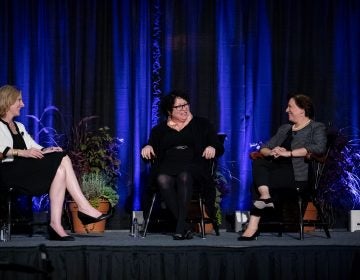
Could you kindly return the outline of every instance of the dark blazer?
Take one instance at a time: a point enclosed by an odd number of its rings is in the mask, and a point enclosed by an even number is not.
[[[320,154],[325,152],[327,143],[327,139],[326,128],[324,124],[320,122],[311,121],[309,125],[300,130],[293,134],[293,138],[291,146],[292,150],[300,148],[305,148],[309,153]],[[285,124],[280,126],[277,132],[268,142],[264,144],[261,148],[267,148],[272,149],[276,147],[276,146],[280,146],[287,137],[288,133],[291,132],[292,124]],[[308,163],[305,158],[299,157],[292,158],[292,163],[294,171],[295,181],[308,181]]]

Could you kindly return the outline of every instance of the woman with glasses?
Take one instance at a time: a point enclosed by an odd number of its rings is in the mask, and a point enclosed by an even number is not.
[[[224,153],[224,148],[210,122],[204,118],[193,116],[190,110],[189,96],[183,92],[177,91],[173,91],[162,98],[160,107],[166,118],[165,120],[152,129],[147,145],[142,148],[141,155],[145,160],[153,160],[154,164],[152,170],[151,180],[156,183],[167,206],[171,211],[177,221],[175,233],[173,236],[174,240],[192,239],[192,235],[191,228],[186,222],[188,206],[192,195],[194,185],[200,185],[202,189],[206,189],[206,204],[209,216],[213,219],[214,215],[215,187],[209,169],[209,160],[221,155]]]
[[[324,124],[313,120],[314,114],[313,104],[311,100],[308,96],[300,94],[295,94],[289,98],[286,110],[288,117],[289,123],[280,126],[277,132],[266,144],[262,145],[260,152],[264,158],[253,160],[253,180],[254,186],[259,197],[254,201],[253,206],[250,212],[250,219],[247,227],[244,233],[237,239],[240,241],[256,240],[259,233],[258,228],[260,219],[266,208],[272,208],[276,207],[271,196],[272,192],[275,188],[284,189],[291,187],[299,187],[303,189],[308,186],[308,164],[305,160],[305,156],[309,153],[320,154],[325,152],[327,140],[326,132],[326,128]]]

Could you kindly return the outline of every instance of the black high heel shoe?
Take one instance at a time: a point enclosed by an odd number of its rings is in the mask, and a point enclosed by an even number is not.
[[[69,235],[65,236],[60,236],[49,224],[48,226],[48,240],[59,241],[74,241],[75,239],[74,237]]]
[[[258,237],[260,233],[258,230],[251,236],[242,236],[238,237],[238,239],[236,240],[241,241],[250,241],[257,240]]]
[[[259,199],[254,201],[253,205],[258,209],[263,209],[267,207],[269,207],[274,208],[274,204],[272,198],[268,198],[266,199]]]
[[[113,213],[101,214],[101,215],[97,217],[93,217],[86,214],[80,211],[78,211],[78,217],[82,223],[84,225],[85,225],[98,222],[109,218],[112,214]]]

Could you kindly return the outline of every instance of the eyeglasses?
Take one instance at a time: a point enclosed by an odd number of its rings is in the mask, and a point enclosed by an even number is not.
[[[185,104],[174,106],[173,108],[177,110],[178,111],[186,109],[188,109],[189,103],[185,103]]]

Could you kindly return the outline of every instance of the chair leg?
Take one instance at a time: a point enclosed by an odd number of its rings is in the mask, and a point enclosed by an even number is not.
[[[202,197],[199,197],[199,202],[201,217],[200,225],[201,231],[201,236],[204,240],[205,238],[205,223],[204,218],[205,220],[204,215],[205,207],[203,202]]]
[[[303,202],[302,197],[298,189],[298,201],[299,217],[299,226],[300,234],[299,239],[302,240],[304,239],[304,224],[303,217],[302,204]]]
[[[7,195],[8,212],[8,222],[7,220],[8,226],[8,235],[10,241],[11,239],[11,233],[12,213],[12,188],[10,188]]]
[[[314,203],[314,205],[317,211],[320,223],[323,228],[327,238],[331,238],[328,226],[328,225],[327,221],[326,223],[324,217],[323,212],[320,207],[319,207],[317,203]]]
[[[153,195],[151,204],[147,218],[145,222],[145,226],[142,237],[146,237],[148,225],[150,220],[151,215],[153,208],[156,198],[156,193],[153,194],[155,195]]]

